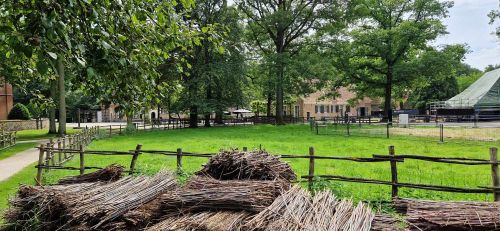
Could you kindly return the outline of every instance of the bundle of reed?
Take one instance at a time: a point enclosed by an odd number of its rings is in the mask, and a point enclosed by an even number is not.
[[[146,230],[147,231],[203,231],[240,231],[243,226],[242,225],[251,215],[251,213],[243,211],[218,211],[216,212],[208,211],[178,216],[171,216]]]
[[[69,217],[69,224],[83,224],[88,225],[92,229],[96,229],[105,223],[114,219],[156,198],[161,194],[167,191],[172,190],[176,187],[176,183],[175,176],[166,172],[162,172],[152,177],[145,176],[129,177],[110,183],[86,192],[87,196],[83,197],[78,201],[77,206],[72,207],[67,213]]]
[[[371,231],[401,231],[405,230],[404,226],[406,226],[403,220],[399,220],[389,215],[385,214],[376,214],[372,222],[371,229]]]
[[[266,152],[262,151],[240,152],[236,150],[232,150],[228,151],[222,151],[218,154],[210,158],[209,162],[203,166],[202,170],[196,173],[197,175],[206,176],[210,176],[214,178],[223,180],[240,179],[271,180],[278,179],[283,179],[291,181],[296,179],[296,175],[288,164],[282,161],[277,157],[271,155]]]
[[[67,177],[60,180],[59,180],[58,184],[71,184],[91,182],[96,182],[100,181],[105,182],[115,181],[121,178],[124,170],[124,167],[120,165],[113,164],[94,172],[86,174],[75,176]]]
[[[288,181],[279,179],[267,181],[261,180],[218,180],[210,177],[192,176],[183,188],[188,189],[196,190],[203,189],[230,188],[235,187],[247,187],[256,188],[254,187],[269,189],[273,188],[274,196],[276,197],[282,194],[282,192],[288,191],[291,187],[291,183]]]
[[[334,231],[338,230],[347,231],[366,231],[370,230],[372,220],[374,216],[369,208],[360,202],[355,209],[350,200],[343,200],[339,201],[328,191],[319,193],[313,198],[300,187],[296,186],[276,199],[270,206],[255,216],[244,225],[245,229],[252,230],[298,231],[314,231],[318,230],[323,231]]]
[[[496,202],[445,202],[405,199],[399,199],[394,202],[399,211],[406,211],[407,219],[410,229],[415,230],[496,230],[500,230],[500,203]]]
[[[67,222],[67,211],[79,201],[77,195],[85,195],[86,192],[102,185],[101,183],[81,183],[83,184],[49,186],[45,187],[27,186],[21,186],[16,196],[9,201],[10,206],[3,215],[5,222],[2,230],[55,230]]]
[[[166,191],[174,189],[176,185],[174,175],[167,173],[160,173],[153,177],[142,176],[136,177],[127,177],[111,183],[87,183],[49,186],[42,187],[26,186],[21,187],[17,197],[10,201],[11,207],[4,217],[8,224],[6,230],[98,230],[101,225],[114,219],[150,201]]]
[[[162,195],[162,208],[169,211],[180,211],[225,210],[241,210],[257,212],[261,211],[272,203],[276,197],[280,195],[283,188],[280,184],[274,181],[220,181],[208,178],[196,178],[182,189],[175,192]],[[203,186],[203,182],[207,182],[207,185]]]

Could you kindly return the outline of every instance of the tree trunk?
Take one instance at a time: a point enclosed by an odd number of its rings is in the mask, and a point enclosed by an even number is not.
[[[209,111],[210,112],[206,112],[204,118],[205,116],[204,121],[204,125],[205,127],[209,127],[211,126],[210,123],[210,118],[211,112]],[[210,82],[207,86],[206,97],[208,102],[210,102],[210,101],[212,97],[211,87]]]
[[[58,132],[61,137],[65,135],[66,131],[66,111],[65,90],[65,77],[64,62],[64,58],[61,54],[58,56],[57,63],[58,80],[59,100],[59,128]]]
[[[386,76],[385,93],[384,112],[384,116],[383,121],[390,122],[392,122],[392,110],[391,106],[392,94],[392,80],[393,74],[392,72],[393,68],[391,67],[389,67]]]
[[[56,121],[56,110],[55,105],[52,105],[49,109],[49,134],[57,134]],[[57,84],[56,80],[50,80],[50,96],[54,103],[57,102]]]
[[[272,94],[270,93],[268,93],[267,100],[267,104],[266,113],[267,117],[271,117],[272,115]]]
[[[136,129],[133,123],[133,114],[134,114],[132,110],[126,109],[124,110],[126,117],[126,124],[127,130],[134,130]]]
[[[276,89],[276,124],[279,125],[284,125],[283,114],[284,99],[283,90],[283,77],[284,68],[282,64],[282,61],[280,59],[278,66],[277,78]]]
[[[197,106],[194,105],[190,107],[189,127],[192,128],[197,128],[198,126],[198,110]]]

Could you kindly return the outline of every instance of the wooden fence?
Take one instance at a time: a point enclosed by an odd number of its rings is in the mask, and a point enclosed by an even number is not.
[[[16,131],[8,132],[2,131],[0,135],[0,150],[10,147],[16,144]]]
[[[307,181],[311,191],[316,180],[326,180],[352,182],[385,185],[391,186],[391,197],[398,197],[399,188],[410,188],[437,191],[463,193],[471,193],[494,194],[494,201],[500,201],[500,179],[498,169],[498,149],[494,147],[489,149],[489,159],[484,159],[453,157],[433,157],[418,155],[408,155],[404,154],[396,155],[394,146],[390,146],[386,155],[375,154],[371,157],[320,156],[316,155],[313,147],[309,148],[309,155],[296,155],[282,154],[277,156],[283,159],[309,159],[308,175],[300,177]],[[421,184],[402,182],[398,181],[398,163],[402,163],[407,159],[431,162],[464,165],[487,165],[491,167],[492,186],[479,186],[476,188],[463,188],[437,185]],[[58,169],[79,170],[82,175],[86,169],[102,169],[100,166],[85,166],[85,155],[120,155],[131,156],[130,166],[128,172],[131,174],[135,173],[136,163],[140,155],[146,154],[172,156],[176,156],[176,165],[179,171],[182,169],[182,161],[183,157],[195,157],[210,158],[216,153],[200,153],[184,152],[180,147],[176,151],[158,150],[147,150],[143,149],[142,145],[138,144],[134,150],[126,151],[110,151],[84,150],[82,144],[78,148],[64,149],[40,146],[40,155],[38,165],[38,171],[37,180],[40,184],[42,177],[42,169]],[[360,162],[388,162],[391,174],[391,181],[387,181],[362,178],[357,178],[335,175],[315,175],[315,163],[319,160],[325,161],[330,160]],[[79,153],[79,168],[50,164],[55,162],[49,160],[54,159],[54,153],[70,154],[70,157]],[[244,146],[243,151],[248,150]]]

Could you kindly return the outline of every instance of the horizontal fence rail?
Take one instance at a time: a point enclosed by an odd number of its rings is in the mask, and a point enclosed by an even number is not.
[[[494,201],[500,201],[500,186],[498,168],[498,149],[495,147],[490,148],[489,153],[490,158],[488,159],[453,157],[436,157],[408,154],[402,154],[396,155],[394,146],[389,147],[388,155],[378,154],[374,154],[370,157],[323,156],[316,156],[313,146],[309,150],[309,155],[299,155],[281,154],[273,155],[283,159],[309,159],[309,164],[308,175],[300,176],[307,181],[309,189],[312,190],[316,180],[328,180],[383,185],[391,186],[391,197],[398,197],[399,188],[409,188],[436,191],[462,193],[471,193],[494,194]],[[491,166],[492,186],[477,186],[477,188],[466,188],[425,184],[418,184],[407,182],[400,182],[398,179],[398,164],[404,163],[406,160],[414,160],[430,162],[441,163],[464,165],[487,165]],[[178,171],[182,170],[182,163],[183,157],[193,157],[210,158],[218,153],[201,153],[185,152],[180,148],[176,150],[152,150],[142,149],[142,145],[137,145],[135,150],[122,151],[84,150],[82,144],[79,144],[79,148],[69,148],[67,149],[41,145],[39,148],[40,152],[39,163],[38,161],[37,183],[41,184],[42,174],[42,169],[56,169],[79,170],[80,174],[84,174],[85,170],[92,169],[100,169],[103,167],[89,166],[85,166],[85,155],[122,155],[131,157],[130,166],[128,172],[131,174],[135,173],[136,164],[139,156],[144,154],[155,155],[175,156],[177,169]],[[315,175],[315,163],[318,161],[329,161],[372,162],[389,162],[391,177],[391,181],[373,179],[359,178],[335,175]],[[78,154],[80,158],[80,167],[64,167],[61,162],[54,162],[54,153],[60,154],[61,153],[71,156]],[[243,147],[243,151],[247,151],[247,147]]]

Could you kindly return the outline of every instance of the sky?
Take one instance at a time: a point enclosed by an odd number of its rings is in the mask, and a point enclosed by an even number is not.
[[[471,52],[467,54],[464,62],[478,69],[483,70],[488,64],[500,64],[500,40],[496,35],[492,34],[500,24],[498,20],[492,25],[488,24],[490,19],[486,16],[492,9],[499,9],[500,0],[455,0],[454,7],[449,10],[449,17],[444,20],[449,34],[439,37],[434,44],[467,44]]]

